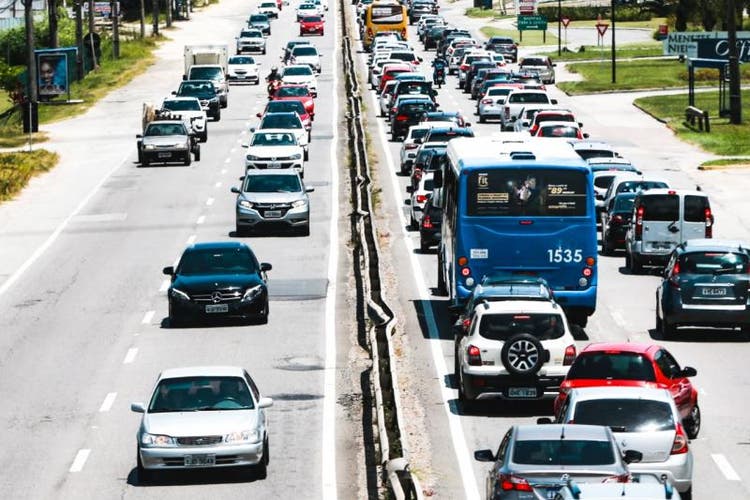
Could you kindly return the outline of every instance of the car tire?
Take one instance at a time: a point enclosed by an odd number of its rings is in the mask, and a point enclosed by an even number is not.
[[[681,499],[684,500],[692,500],[692,487],[689,488],[689,489],[684,492],[681,492],[680,495]]]
[[[200,161],[201,157],[201,150],[199,145],[197,145],[195,150],[194,153],[194,157],[195,161]]]
[[[221,112],[219,111],[217,111],[214,116],[214,120],[218,122],[219,121],[221,120]]]
[[[141,166],[144,167],[149,167],[150,165],[150,161],[144,156],[141,161]]]
[[[409,225],[408,227],[409,231],[416,231],[418,228],[418,224],[412,213],[410,215],[410,220]]]
[[[429,243],[425,241],[421,234],[420,235],[420,252],[423,254],[428,253],[430,247]]]
[[[267,479],[267,470],[270,459],[269,451],[269,447],[267,438],[265,438],[263,446],[263,456],[260,462],[255,466],[255,470],[256,474],[259,479]]]
[[[257,323],[260,324],[266,324],[268,323],[269,311],[269,302],[267,298],[265,304],[263,314],[259,315]]]
[[[510,374],[524,376],[532,375],[536,373],[541,369],[545,362],[545,354],[543,346],[538,338],[533,335],[524,333],[513,335],[507,340],[506,340],[501,351],[501,361]]]
[[[633,256],[629,254],[626,255],[628,267],[632,275],[636,275],[642,273],[642,266],[640,262]]]
[[[304,226],[303,225],[300,231],[301,236],[305,236],[305,237],[310,235],[310,224],[308,220],[308,224],[307,222]]]
[[[661,325],[660,332],[663,340],[667,340],[675,336],[676,330],[676,325],[669,322],[668,318],[665,316],[661,318]]]
[[[690,416],[686,418],[683,422],[685,429],[687,435],[690,440],[696,439],[700,431],[701,419],[701,414],[700,409],[697,403],[696,403],[691,411]]]
[[[261,53],[262,55],[266,55],[266,49],[264,48]]]
[[[183,165],[186,166],[190,166],[192,162],[192,158],[190,150],[188,150],[186,154],[185,159],[183,162]]]
[[[308,161],[309,157],[309,152],[306,148],[303,152],[303,159],[304,161]]]
[[[588,319],[588,315],[584,311],[578,310],[574,310],[567,313],[567,317],[570,323],[575,324],[584,329],[587,325]]]
[[[137,446],[137,465],[138,483],[143,484],[153,482],[155,478],[155,471],[147,469],[143,466],[140,455],[140,450]]]
[[[391,133],[391,142],[398,142],[399,137],[393,130]]]
[[[479,121],[480,123],[484,123],[486,122],[486,118],[483,115],[479,114]]]
[[[208,134],[207,130],[200,134],[199,139],[200,142],[207,142],[208,138]]]

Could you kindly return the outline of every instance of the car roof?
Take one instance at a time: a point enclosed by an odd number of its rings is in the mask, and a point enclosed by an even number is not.
[[[184,125],[184,122],[181,120],[158,119],[157,119],[155,119],[148,123],[148,125],[161,124],[175,124]],[[178,114],[179,113],[174,113],[173,116]]]
[[[602,352],[608,351],[615,352],[626,352],[642,354],[646,354],[653,350],[661,348],[657,344],[637,343],[620,343],[598,342],[597,342],[586,345],[581,351],[581,353]]]
[[[655,188],[640,192],[640,196],[667,195],[673,195],[686,196],[686,195],[703,197],[708,198],[708,195],[704,192],[695,190],[691,190],[670,188]],[[654,180],[663,180],[661,179],[645,179],[649,181]]]
[[[513,301],[489,302],[486,307],[478,308],[478,315],[491,314],[516,313],[520,314],[527,313],[537,313],[560,314],[562,311],[557,304],[551,301],[527,300],[517,300]]]
[[[269,128],[265,128],[263,129],[259,129],[252,133],[251,135],[260,134],[291,134],[290,129]],[[248,172],[250,171],[249,169]]]
[[[669,390],[663,388],[634,386],[604,386],[600,387],[592,387],[570,388],[569,398],[575,397],[576,401],[582,401],[608,399],[644,399],[669,403],[674,401],[672,396]]]
[[[610,435],[607,427],[601,426],[577,424],[550,424],[542,425],[527,424],[523,425],[517,425],[515,435],[516,440],[550,440],[559,439],[563,434],[565,439],[572,440],[610,441]]]
[[[196,376],[229,376],[244,377],[244,368],[233,366],[195,366],[191,367],[169,368],[161,372],[159,379],[160,380],[171,378],[176,378]]]
[[[679,248],[685,251],[721,251],[730,250],[747,252],[750,246],[746,243],[738,240],[724,239],[712,239],[700,238],[698,239],[690,239],[679,245]]]

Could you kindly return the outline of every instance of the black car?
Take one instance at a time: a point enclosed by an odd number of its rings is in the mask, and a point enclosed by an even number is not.
[[[220,99],[213,82],[210,80],[183,80],[177,91],[172,92],[173,95],[178,96],[195,97],[199,99],[201,107],[206,113],[208,117],[210,117],[216,121],[219,121],[221,116],[221,106]]]
[[[446,144],[451,140],[460,137],[475,137],[474,130],[470,127],[448,126],[440,127],[432,127],[428,132],[424,138],[416,140],[417,142],[424,143],[442,143]]]
[[[443,32],[441,39],[438,44],[437,48],[437,52],[445,58],[445,53],[451,41],[456,38],[471,38],[471,35],[469,31],[463,30],[454,29],[447,32]]]
[[[267,323],[269,310],[266,272],[272,269],[271,263],[259,263],[251,248],[240,242],[213,242],[194,244],[185,249],[176,268],[170,266],[163,269],[164,274],[171,276],[171,284],[167,292],[169,305],[169,323],[171,327],[181,326],[192,320],[211,318],[230,318],[255,319],[262,323]]]
[[[663,338],[667,339],[676,335],[678,326],[699,326],[733,328],[740,327],[744,333],[750,333],[750,309],[748,305],[748,286],[750,282],[750,249],[742,243],[727,240],[693,239],[678,245],[671,254],[664,272],[663,281],[657,289],[656,300],[656,329],[661,332]]]
[[[264,35],[271,36],[271,25],[270,20],[267,14],[261,14],[259,13],[250,15],[247,23],[247,27],[259,29]]]
[[[422,38],[423,45],[425,50],[428,50],[432,48],[436,48],[437,44],[441,37],[443,32],[449,28],[443,24],[439,26],[435,26],[431,28],[425,32]]]
[[[427,111],[422,114],[419,121],[421,122],[440,121],[452,121],[459,127],[467,127],[471,126],[471,123],[466,121],[460,111]]]
[[[626,233],[632,219],[635,193],[623,193],[618,195],[610,201],[610,207],[603,213],[602,228],[602,255],[612,255],[616,249],[624,249]]]
[[[430,99],[424,98],[410,98],[401,100],[393,115],[391,123],[391,140],[394,142],[405,136],[410,126],[417,124],[425,111],[434,111],[437,107],[435,103]]]
[[[429,194],[423,210],[423,215],[419,225],[420,243],[420,251],[425,254],[430,248],[439,244],[441,237],[442,215],[442,209],[434,204],[432,194]]]
[[[518,49],[517,45],[511,37],[493,36],[485,43],[485,49],[501,54],[508,60],[511,62],[517,62],[518,56],[517,58]]]
[[[492,69],[497,67],[494,62],[484,60],[480,60],[471,63],[464,79],[464,84],[463,89],[465,93],[471,93],[473,81],[477,74],[480,69]]]
[[[402,80],[397,83],[393,91],[393,96],[391,102],[395,102],[398,97],[405,94],[422,95],[427,95],[431,96],[434,102],[437,95],[437,93],[432,86],[432,82],[417,80],[412,80]]]
[[[427,145],[420,150],[412,166],[410,178],[410,187],[412,191],[416,190],[424,174],[441,170],[447,158],[447,148],[446,144],[436,144],[434,145]]]
[[[422,16],[428,14],[436,14],[438,9],[436,4],[431,1],[425,0],[420,0],[412,3],[409,9],[409,23],[413,24],[418,21],[419,21]]]

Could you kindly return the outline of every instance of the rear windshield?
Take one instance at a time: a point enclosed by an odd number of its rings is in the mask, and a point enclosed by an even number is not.
[[[429,110],[435,110],[434,104],[430,102],[420,102],[418,103],[406,103],[401,106],[400,113],[412,113],[420,111]]]
[[[585,216],[587,212],[587,175],[583,172],[546,169],[537,169],[528,171],[510,170],[492,170],[485,172],[472,172],[467,178],[467,215],[472,216]]]
[[[684,254],[680,257],[679,263],[681,272],[685,272],[693,274],[712,274],[716,273],[727,274],[748,274],[748,259],[747,255],[729,252],[692,252]]]
[[[618,185],[616,193],[626,193],[630,192],[634,193],[639,191],[651,189],[664,188],[668,187],[665,182],[657,181],[648,181],[634,180],[632,181],[627,181],[623,182]]]
[[[517,93],[511,94],[509,98],[509,102],[514,103],[538,103],[549,104],[549,99],[546,93],[533,92],[535,93]]]
[[[584,149],[579,149],[575,151],[585,160],[592,158],[610,158],[615,157],[614,151],[610,150]]]
[[[291,53],[295,56],[314,56],[318,55],[317,48],[310,46],[303,45],[299,46],[296,46]]]
[[[610,426],[614,432],[648,432],[673,430],[675,426],[672,410],[669,404],[661,401],[638,399],[597,399],[578,402],[575,406],[574,413],[570,418],[578,424]]]
[[[474,137],[474,132],[470,130],[462,130],[446,132],[434,132],[430,133],[428,138],[427,138],[426,142],[447,142],[455,138],[460,137]]]
[[[571,126],[553,125],[555,126],[545,126],[541,128],[538,135],[541,137],[550,137],[573,138],[578,138],[578,128]]]
[[[684,199],[684,219],[688,222],[703,222],[706,220],[707,210],[710,210],[710,206],[707,197],[691,195],[686,195]]]
[[[562,337],[564,333],[564,326],[561,316],[556,314],[484,314],[479,327],[479,333],[482,337],[493,340],[504,341],[515,335],[523,333],[531,334],[541,340],[550,340]]]
[[[539,58],[524,58],[520,64],[519,66],[547,66],[548,64],[547,60]]]
[[[613,210],[616,212],[628,212],[632,211],[634,203],[635,197],[626,195],[626,196],[616,196]]]
[[[643,208],[643,219],[653,221],[667,221],[671,222],[679,219],[679,196],[675,195],[668,195],[655,195],[643,196],[640,201],[640,208]]]
[[[617,352],[613,353],[601,352],[592,353],[582,353],[576,358],[567,375],[567,379],[571,380],[580,379],[593,379],[604,380],[608,379],[625,380],[656,381],[652,364],[640,354],[627,352]]]
[[[515,441],[512,460],[516,464],[543,465],[561,465],[576,466],[607,465],[615,463],[615,457],[612,446],[609,441],[591,441],[563,439],[553,440],[531,440]]]
[[[538,116],[537,121],[540,123],[546,121],[558,121],[573,122],[575,121],[573,115],[569,114],[552,114],[546,113]]]
[[[410,131],[410,137],[413,139],[419,139],[425,137],[426,135],[429,131],[429,129],[423,128],[415,128]]]
[[[597,188],[604,189],[608,189],[611,184],[613,180],[615,175],[613,174],[611,175],[606,175],[598,176],[594,178],[594,184]]]

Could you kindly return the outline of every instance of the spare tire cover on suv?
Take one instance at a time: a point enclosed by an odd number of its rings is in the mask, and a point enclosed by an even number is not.
[[[540,370],[545,361],[546,355],[540,340],[533,335],[526,333],[521,333],[511,337],[505,342],[501,351],[501,361],[509,373],[519,375],[529,375],[534,374]]]

